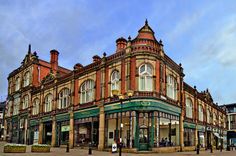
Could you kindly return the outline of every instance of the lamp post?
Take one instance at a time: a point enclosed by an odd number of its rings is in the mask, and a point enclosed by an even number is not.
[[[120,137],[119,152],[119,156],[123,155],[122,154],[122,149],[123,145],[122,141],[123,143],[122,136],[122,132],[123,126],[122,117],[123,119],[122,115],[123,117],[122,113],[123,105],[124,95],[120,94],[119,95],[119,90],[112,90],[112,95],[117,97],[117,95],[120,101],[121,108],[120,113],[121,113],[120,132]],[[128,90],[127,93],[127,94],[129,98],[129,99],[133,96],[133,92],[132,90]]]

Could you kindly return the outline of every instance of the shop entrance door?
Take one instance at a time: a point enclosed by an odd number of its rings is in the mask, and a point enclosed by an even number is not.
[[[147,151],[148,150],[148,146],[149,142],[148,140],[149,137],[148,133],[149,135],[148,128],[140,128],[139,131],[139,150],[142,151]]]

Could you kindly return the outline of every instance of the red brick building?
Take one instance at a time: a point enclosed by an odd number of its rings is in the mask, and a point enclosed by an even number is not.
[[[138,31],[138,35],[133,39],[130,37],[126,39],[122,37],[116,40],[117,47],[115,53],[109,56],[104,53],[102,57],[95,55],[91,64],[84,66],[79,63],[75,65],[73,70],[69,70],[59,66],[58,63],[59,52],[55,50],[50,51],[51,57],[50,62],[39,59],[36,52],[32,53],[30,46],[27,54],[20,67],[9,74],[8,80],[9,84],[7,110],[5,124],[5,135],[10,142],[26,143],[31,144],[35,142],[51,144],[53,146],[59,146],[69,142],[70,147],[79,146],[86,146],[90,141],[95,146],[102,150],[111,146],[114,141],[119,141],[120,136],[125,148],[132,150],[151,150],[155,151],[172,150],[185,150],[194,149],[197,144],[201,144],[201,148],[206,148],[211,144],[217,147],[220,143],[225,130],[225,112],[215,104],[208,90],[202,92],[198,92],[196,87],[192,87],[184,82],[184,75],[182,66],[177,64],[170,58],[166,54],[163,49],[162,41],[155,38],[154,32],[146,21],[144,26]]]

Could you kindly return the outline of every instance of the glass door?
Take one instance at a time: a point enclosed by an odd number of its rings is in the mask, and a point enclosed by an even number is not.
[[[149,127],[148,125],[149,121],[149,117],[148,113],[139,113],[139,150],[142,151],[147,151],[149,147]]]

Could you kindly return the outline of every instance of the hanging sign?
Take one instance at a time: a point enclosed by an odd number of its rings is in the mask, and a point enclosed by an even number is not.
[[[61,128],[61,132],[65,132],[70,130],[70,126],[68,125],[66,126],[62,126]]]

